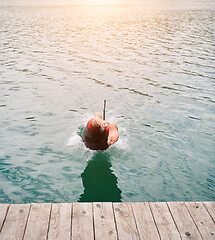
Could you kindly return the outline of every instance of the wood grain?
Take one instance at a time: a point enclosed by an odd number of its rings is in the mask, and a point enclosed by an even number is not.
[[[94,224],[95,232],[95,239],[98,240],[102,239],[109,240],[115,240],[117,239],[117,235],[115,223],[114,219],[112,203],[110,202],[106,203],[93,203]]]
[[[173,216],[174,220],[176,224],[182,239],[183,240],[193,239],[197,240],[201,240],[202,238],[186,206],[184,202],[169,202],[167,203]]]
[[[193,219],[199,230],[201,235],[202,235],[203,239],[208,240],[214,240],[215,238],[215,226],[214,222],[209,214],[207,210],[204,206],[202,202],[186,202],[186,205]]]
[[[119,240],[133,240],[140,239],[139,236],[137,228],[135,222],[134,217],[131,206],[129,203],[113,203],[114,211],[116,222],[117,227],[118,235]]]
[[[175,240],[181,239],[181,238],[178,231],[176,227],[173,219],[166,203],[164,202],[157,202],[155,203],[149,203],[150,206],[156,223],[161,239],[165,240],[169,239],[170,240],[174,239]]]
[[[49,240],[70,240],[71,236],[71,212],[72,204],[70,203],[58,203],[60,204],[54,203],[56,204],[52,204],[52,206],[50,222],[48,237]]]
[[[0,204],[0,232],[1,230],[5,219],[9,206],[9,204]]]
[[[49,222],[51,206],[51,204],[49,203],[38,204],[32,203],[31,206],[29,217],[26,228],[26,231],[24,236],[24,240],[42,240],[47,238]]]
[[[135,203],[131,203],[132,208],[134,213],[135,219],[140,237],[140,239],[147,240],[155,240],[160,239],[155,223],[149,207],[148,203],[141,203],[137,202]]]
[[[29,212],[30,206],[30,204],[18,204],[14,205],[10,205],[3,227],[0,233],[0,239],[3,240],[21,240],[23,237],[27,220]]]
[[[203,202],[204,205],[208,211],[214,222],[215,222],[215,202]]]
[[[78,239],[79,240],[83,239],[84,240],[92,240],[94,239],[93,220],[92,207],[92,203],[73,203],[72,224],[72,239],[76,240]]]
[[[215,240],[215,227],[214,216],[215,202],[179,202],[131,203],[107,203],[96,202],[92,203],[54,203],[56,204],[46,203],[42,204],[38,203],[26,204],[0,204],[0,240],[57,240],[78,239],[89,240],[117,240],[115,239],[124,240],[156,240],[160,239],[167,240],[176,240],[180,239],[184,240],[193,239],[198,240],[202,239],[207,240]]]

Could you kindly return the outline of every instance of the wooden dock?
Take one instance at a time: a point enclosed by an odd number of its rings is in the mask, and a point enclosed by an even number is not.
[[[215,240],[215,202],[170,202],[114,203],[104,203],[96,202],[94,203],[46,203],[40,204],[36,203],[28,204],[0,204],[0,240],[39,240],[46,239],[51,240],[55,239],[64,240],[70,239],[103,240],[115,239],[126,240],[126,239],[133,240],[139,239],[154,240],[161,239],[166,240],[191,239],[195,239]]]

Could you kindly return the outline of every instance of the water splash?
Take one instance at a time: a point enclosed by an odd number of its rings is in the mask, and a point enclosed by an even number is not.
[[[81,119],[80,117],[80,122],[75,126],[74,124],[71,128],[72,133],[67,142],[67,146],[71,147],[75,149],[79,148],[83,150],[88,151],[89,149],[85,147],[85,146],[81,138],[82,133],[85,126],[88,120],[92,118],[93,114],[89,113],[86,113]],[[111,109],[108,113],[109,117],[108,116],[109,123],[115,122],[119,122],[116,124],[118,125],[119,135],[120,136],[118,141],[110,147],[109,146],[108,150],[112,148],[113,147],[117,148],[115,149],[124,150],[129,149],[128,141],[129,135],[127,130],[126,127],[122,126],[123,123],[120,122],[115,115],[111,115],[112,110]],[[93,151],[95,150],[91,150],[89,151]],[[81,126],[80,124],[81,122]]]
[[[70,146],[79,146],[81,144],[82,140],[80,136],[76,133],[74,133],[69,139],[67,145]]]

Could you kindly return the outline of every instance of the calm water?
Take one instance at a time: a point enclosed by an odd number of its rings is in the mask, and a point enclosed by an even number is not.
[[[215,6],[213,0],[175,0],[139,1],[123,4],[119,2],[117,6],[92,6],[90,1],[87,7],[86,2],[81,5],[73,4],[68,1],[6,1],[0,0],[0,172],[0,203],[97,201],[152,201],[215,200],[215,113],[214,22]],[[103,99],[107,99],[107,120],[118,124],[120,136],[119,142],[104,152],[97,152],[86,149],[79,136],[87,120],[97,111],[102,111]]]

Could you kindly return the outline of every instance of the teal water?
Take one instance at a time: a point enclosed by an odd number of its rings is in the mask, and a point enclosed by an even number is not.
[[[67,1],[43,1],[0,1],[0,165],[0,203],[101,201],[207,201],[215,199],[215,113],[214,20],[215,8],[214,1],[191,0],[187,1],[153,0],[119,2],[115,6],[105,3],[106,5],[79,4]],[[102,111],[103,99],[107,99],[107,121],[118,124],[120,140],[105,152],[87,150],[80,138],[80,133],[87,121],[97,111]]]

